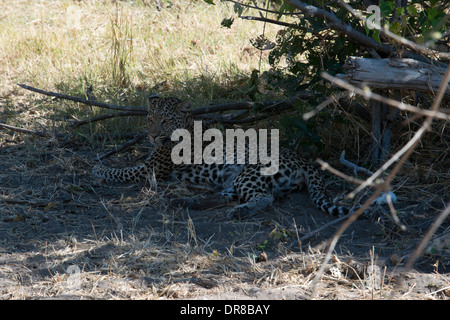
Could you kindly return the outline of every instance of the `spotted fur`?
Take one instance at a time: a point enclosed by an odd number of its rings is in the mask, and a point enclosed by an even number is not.
[[[260,175],[261,164],[215,164],[175,165],[171,159],[171,152],[175,143],[170,140],[170,136],[175,129],[186,129],[192,132],[193,128],[193,121],[190,104],[174,98],[168,98],[148,97],[148,114],[149,136],[156,148],[142,165],[120,169],[109,168],[102,166],[95,166],[93,170],[94,175],[111,181],[128,182],[145,181],[154,175],[158,179],[174,178],[196,184],[207,184],[223,188],[222,194],[228,196],[237,195],[241,203],[229,211],[229,217],[244,216],[250,216],[272,204],[274,197],[286,194],[292,191],[300,189],[306,185],[312,201],[319,209],[333,215],[342,215],[348,213],[348,208],[333,204],[328,197],[320,174],[309,162],[290,149],[280,149],[279,171],[273,175]]]

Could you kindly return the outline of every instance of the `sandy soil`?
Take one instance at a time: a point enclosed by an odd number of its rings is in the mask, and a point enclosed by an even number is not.
[[[450,281],[448,251],[442,250],[420,258],[411,271],[404,272],[403,264],[439,211],[433,208],[403,197],[397,207],[407,228],[404,232],[386,216],[379,212],[372,217],[358,220],[342,236],[322,276],[316,277],[325,257],[327,242],[342,223],[331,223],[336,219],[317,210],[310,201],[306,192],[294,193],[278,200],[273,207],[250,219],[240,221],[227,219],[226,212],[230,205],[206,188],[196,190],[179,185],[159,184],[155,190],[143,185],[106,185],[92,179],[89,172],[95,162],[95,153],[79,144],[57,145],[42,140],[20,143],[6,140],[0,151],[0,299],[311,299],[448,299]],[[179,198],[199,194],[206,198],[200,205],[188,207],[178,206]],[[125,156],[106,161],[116,166],[131,164]],[[307,238],[299,246],[298,239],[329,223],[322,231]],[[437,233],[448,230],[448,221]]]

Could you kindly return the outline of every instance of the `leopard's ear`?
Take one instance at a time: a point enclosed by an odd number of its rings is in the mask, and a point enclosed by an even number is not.
[[[187,112],[191,112],[193,108],[193,106],[191,102],[189,101],[185,101],[180,103],[176,106],[177,110],[178,110],[185,113]]]
[[[148,96],[146,100],[146,107],[149,108],[153,106],[154,106],[155,103],[160,100],[160,97],[156,94],[152,94]]]

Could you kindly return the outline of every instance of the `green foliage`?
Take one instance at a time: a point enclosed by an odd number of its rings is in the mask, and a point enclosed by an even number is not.
[[[234,19],[235,18],[224,18],[221,23],[221,26],[227,28],[231,28],[232,23],[233,25]]]
[[[297,85],[290,85],[284,81],[280,82],[280,89],[284,89],[288,95],[294,90],[306,88],[324,93],[327,91],[320,77],[320,72],[324,70],[332,74],[342,72],[341,67],[346,58],[352,55],[363,56],[368,54],[364,49],[348,40],[346,36],[336,32],[325,22],[323,17],[309,17],[302,14],[293,19],[292,27],[280,31],[275,41],[277,46],[270,52],[269,61],[273,69],[272,74],[278,77],[282,73]],[[411,0],[398,7],[395,0],[380,0],[378,4],[380,11],[381,25],[396,34],[416,42],[432,46],[448,28],[449,10],[449,2],[442,0],[432,0],[428,1],[416,0]],[[336,1],[325,0],[321,2],[320,8],[332,13],[346,24],[357,30],[370,36],[378,42],[382,42],[379,30],[369,29],[365,23],[355,18]],[[280,12],[276,18],[280,19],[286,14],[292,14],[296,9],[287,1],[271,0],[272,10]],[[236,16],[241,16],[245,10],[245,4],[251,4],[251,1],[232,2]],[[371,16],[362,2],[353,2],[352,6],[356,10],[363,13],[367,18]],[[233,22],[233,18],[222,20],[222,26],[229,28]],[[307,0],[302,2],[318,7],[318,3],[314,0]],[[260,49],[258,41],[251,41],[255,48]],[[208,3],[213,4],[213,0],[203,0]]]
[[[381,16],[382,20],[381,24],[392,32],[419,43],[424,43],[428,41],[433,41],[440,38],[442,34],[447,28],[446,24],[449,18],[448,15],[449,4],[444,1],[432,1],[426,2],[419,0],[415,0],[409,1],[405,7],[395,7],[395,0],[380,1]]]
[[[295,116],[286,116],[280,120],[280,125],[284,128],[285,140],[288,141],[288,147],[294,147],[299,146],[306,153],[313,153],[319,150],[323,147],[320,136],[315,132],[315,127],[313,122],[305,122],[301,117]]]
[[[320,78],[320,71],[325,70],[332,75],[342,71],[341,67],[346,58],[352,55],[363,56],[367,54],[364,50],[348,40],[345,36],[334,31],[325,23],[322,17],[314,17],[300,16],[299,22],[279,33],[276,42],[277,46],[270,52],[269,61],[273,68],[293,77],[299,86],[294,89],[303,88],[324,92],[326,88]],[[395,0],[382,1],[379,2],[381,25],[387,28],[392,32],[405,37],[410,40],[431,45],[438,39],[447,28],[449,5],[446,1],[435,1],[426,2],[418,0],[408,1],[405,7],[396,7]],[[334,14],[345,23],[350,25],[355,29],[369,35],[381,44],[380,32],[376,30],[371,30],[362,22],[356,19],[336,1],[325,1],[320,7]],[[284,1],[278,9],[280,13],[279,18],[285,13],[292,13],[294,9],[291,5]],[[355,10],[360,10],[364,13],[366,8],[361,4],[353,4]],[[317,1],[302,1],[312,5],[317,6]]]
[[[339,90],[332,87],[321,78],[320,74],[323,70],[332,75],[345,72],[342,68],[346,59],[350,56],[371,56],[367,49],[332,27],[322,15],[311,17],[295,9],[288,1],[270,0],[258,2],[241,0],[239,5],[233,0],[235,15],[240,16],[247,10],[246,5],[265,7],[270,1],[271,19],[277,19],[291,25],[280,30],[277,34],[276,39],[266,39],[265,33],[251,42],[255,48],[262,51],[267,43],[272,42],[276,45],[270,52],[268,59],[271,68],[270,72],[265,72],[260,75],[267,75],[265,81],[273,91],[282,92],[287,96],[292,96],[296,91],[307,90],[314,92],[316,97],[315,101],[308,101],[312,105],[316,105],[322,101],[324,96],[329,96],[332,90]],[[416,0],[403,1],[389,0],[379,0],[378,5],[379,10],[374,12],[379,14],[375,22],[394,33],[414,42],[428,46],[433,47],[449,27],[448,22],[450,15],[450,3],[446,0],[432,0],[428,1]],[[392,45],[390,40],[381,35],[380,31],[369,27],[366,22],[356,18],[337,1],[327,0],[322,1],[312,0],[304,0],[303,3],[309,4],[333,14],[346,25],[359,32],[373,38],[379,43],[385,42]],[[292,141],[305,147],[320,147],[320,140],[312,124],[303,122],[298,115],[282,119],[280,123],[284,129],[287,140]],[[366,18],[373,17],[373,13],[367,11],[363,1],[351,1],[353,9],[363,14]],[[257,86],[248,86],[254,90],[248,93],[252,100],[258,99]],[[264,20],[267,12],[259,12],[258,19]],[[230,20],[222,25],[231,25]],[[250,15],[257,16],[253,11]],[[317,116],[314,122],[318,123]]]

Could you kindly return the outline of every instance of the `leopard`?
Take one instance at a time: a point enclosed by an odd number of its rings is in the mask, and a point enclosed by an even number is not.
[[[194,128],[193,107],[192,103],[175,98],[166,98],[153,95],[147,98],[147,110],[148,138],[154,147],[144,162],[136,166],[121,168],[112,168],[101,165],[93,166],[93,175],[107,181],[126,183],[143,182],[147,181],[152,177],[157,181],[174,179],[197,185],[208,185],[222,190],[220,195],[230,198],[237,198],[238,204],[226,212],[229,218],[237,218],[250,217],[272,205],[276,197],[280,197],[297,190],[301,190],[306,186],[311,200],[317,208],[326,213],[336,216],[343,216],[351,212],[348,207],[335,204],[329,197],[321,174],[311,162],[303,157],[295,150],[288,148],[281,148],[279,154],[278,171],[270,176],[261,174],[262,163],[225,163],[175,164],[171,157],[173,148],[176,144],[171,138],[173,132],[178,129],[184,129],[192,133]]]

